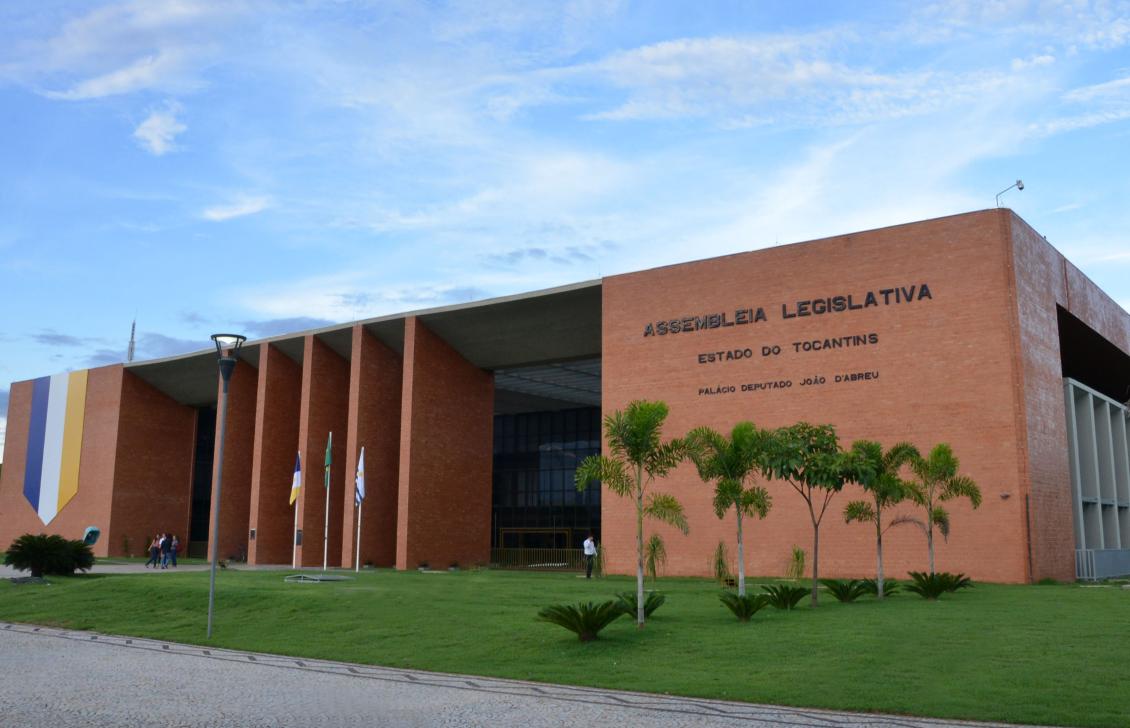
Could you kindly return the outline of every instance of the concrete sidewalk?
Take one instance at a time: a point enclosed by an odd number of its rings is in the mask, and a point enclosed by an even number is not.
[[[0,725],[84,728],[93,725],[232,727],[249,726],[308,728],[339,726],[491,726],[523,728],[545,726],[653,726],[657,728],[714,728],[790,726],[913,728],[986,727],[1002,725],[778,707],[418,671],[209,648],[168,642],[5,623],[0,625]]]

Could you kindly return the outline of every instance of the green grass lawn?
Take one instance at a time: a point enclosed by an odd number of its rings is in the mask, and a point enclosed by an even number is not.
[[[634,587],[634,579],[619,577],[588,581],[572,575],[483,571],[435,574],[368,571],[352,581],[320,584],[284,584],[284,572],[224,571],[218,574],[214,646],[403,667],[787,705],[1016,722],[1096,726],[1130,726],[1130,591],[1110,587],[981,585],[931,602],[901,592],[882,604],[869,597],[853,604],[838,604],[827,595],[820,608],[784,612],[766,608],[743,626],[719,603],[713,582],[690,579],[661,579],[667,602],[641,632],[625,617],[612,624],[595,643],[581,643],[567,630],[534,620],[538,608],[551,603],[602,600]],[[50,586],[0,584],[0,619],[204,644],[208,573],[55,577]]]

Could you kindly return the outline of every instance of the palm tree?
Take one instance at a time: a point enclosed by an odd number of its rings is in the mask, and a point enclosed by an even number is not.
[[[942,443],[935,446],[925,458],[916,454],[909,463],[918,481],[911,483],[910,494],[914,501],[926,509],[925,523],[917,519],[912,519],[927,535],[930,574],[935,574],[935,558],[933,536],[933,529],[936,524],[944,539],[948,537],[950,526],[949,514],[939,503],[962,497],[968,498],[975,509],[982,503],[980,489],[971,478],[957,474],[960,464],[950,445]]]
[[[663,493],[646,493],[647,488],[655,478],[664,477],[685,457],[685,444],[679,438],[661,443],[661,429],[669,411],[666,403],[637,400],[630,403],[626,409],[606,416],[603,423],[610,454],[589,456],[577,467],[574,484],[582,491],[593,481],[600,481],[617,496],[633,498],[636,507],[637,579],[637,626],[642,629],[645,623],[644,600],[644,549],[643,522],[645,516],[673,525],[685,535],[689,530],[682,505],[673,496]]]
[[[875,524],[877,553],[877,599],[884,599],[884,578],[882,536],[885,531],[891,527],[909,521],[906,517],[896,519],[884,527],[883,520],[883,510],[900,502],[910,496],[911,487],[899,477],[899,470],[919,454],[912,444],[903,442],[895,445],[884,453],[881,444],[873,441],[861,440],[853,443],[848,455],[848,468],[851,479],[862,487],[870,496],[870,500],[849,501],[844,510],[845,522],[870,522]]]
[[[717,518],[722,519],[732,507],[736,513],[738,577],[738,595],[745,596],[743,517],[756,515],[763,520],[771,506],[771,498],[765,488],[758,486],[746,487],[746,481],[760,468],[766,435],[751,422],[743,421],[734,426],[729,438],[708,427],[695,428],[686,437],[689,453],[703,482],[715,481],[714,507]]]
[[[811,606],[817,607],[819,583],[819,526],[833,496],[842,489],[848,474],[844,455],[840,450],[836,433],[832,425],[817,425],[802,422],[778,429],[766,438],[765,459],[765,472],[774,478],[788,483],[806,502],[814,532],[812,568]]]

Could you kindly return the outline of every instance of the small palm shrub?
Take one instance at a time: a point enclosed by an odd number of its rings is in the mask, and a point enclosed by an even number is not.
[[[662,566],[666,565],[667,559],[667,554],[664,541],[658,534],[652,534],[645,546],[645,572],[653,581],[657,580],[658,571]]]
[[[580,641],[591,641],[597,639],[598,633],[624,613],[618,601],[612,600],[601,603],[585,602],[574,605],[552,605],[539,610],[538,620],[558,625],[577,634]]]
[[[730,567],[730,561],[727,546],[723,541],[719,541],[714,553],[712,561],[712,569],[715,580],[724,586],[735,581]]]
[[[820,581],[837,600],[841,602],[848,603],[853,602],[861,596],[870,592],[863,581],[854,579],[850,580],[820,579]]]
[[[86,571],[94,566],[94,557],[90,548],[80,540],[69,540],[57,535],[33,534],[24,534],[11,543],[5,555],[4,564],[21,571],[30,571],[32,577],[41,577],[45,574],[54,575],[71,575],[77,570]]]
[[[637,614],[637,596],[635,593],[626,591],[617,593],[617,602],[621,609],[623,614],[634,618]],[[645,592],[644,609],[646,619],[650,619],[652,613],[660,607],[665,601],[665,595],[661,593],[653,591]]]
[[[754,614],[769,603],[768,595],[762,594],[755,595],[751,594],[740,595],[735,592],[725,591],[720,594],[720,600],[735,616],[741,622],[748,622]]]
[[[597,546],[597,552],[593,564],[593,576],[599,578],[603,578],[605,571],[605,552],[602,544]]]
[[[896,579],[884,579],[884,596],[888,596],[899,590],[901,585]],[[878,596],[878,583],[876,579],[867,578],[862,580],[866,593],[874,596]]]
[[[952,575],[944,573],[930,573],[909,571],[913,583],[905,585],[907,590],[929,600],[936,600],[942,594],[947,592],[952,581]]]
[[[973,587],[972,580],[962,573],[955,574],[948,572],[941,572],[937,574],[943,583],[947,592],[955,592],[960,589]]]
[[[794,545],[792,549],[790,561],[786,571],[786,577],[796,581],[801,580],[804,576],[806,561],[806,552],[801,548]]]
[[[762,587],[765,592],[769,604],[778,609],[790,610],[796,607],[800,600],[810,593],[809,589],[799,586],[781,584],[783,585],[767,585]]]

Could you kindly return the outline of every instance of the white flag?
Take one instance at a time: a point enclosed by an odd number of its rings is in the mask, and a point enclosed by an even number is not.
[[[365,495],[364,456],[364,447],[362,447],[360,452],[355,483],[355,505],[359,507],[364,499]]]

